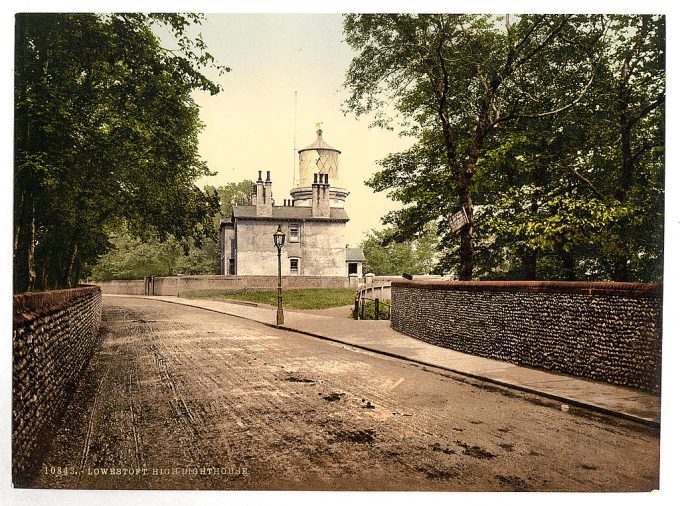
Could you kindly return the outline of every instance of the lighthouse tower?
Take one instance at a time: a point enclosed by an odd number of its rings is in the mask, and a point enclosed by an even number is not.
[[[320,180],[319,174],[323,174],[324,181],[328,182],[329,186],[330,207],[343,209],[346,198],[349,194],[347,190],[341,187],[339,169],[339,159],[340,151],[326,143],[322,136],[323,131],[320,127],[320,123],[317,123],[317,138],[314,143],[298,151],[299,157],[297,184],[290,192],[295,206],[307,207],[312,205],[312,195],[315,179]]]

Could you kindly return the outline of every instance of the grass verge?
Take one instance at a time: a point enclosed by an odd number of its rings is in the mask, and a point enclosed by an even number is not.
[[[283,306],[292,309],[325,309],[353,304],[356,291],[353,289],[283,289]],[[277,306],[277,290],[258,290],[254,289],[226,290],[213,289],[209,290],[194,290],[183,292],[179,296],[190,299],[237,300]]]
[[[363,320],[375,320],[375,304],[373,300],[365,300],[364,305]],[[379,303],[379,313],[377,319],[382,320],[390,320],[390,309],[388,305],[384,303]],[[350,316],[354,319],[354,309],[352,309]],[[359,313],[361,316],[361,304],[359,307]]]

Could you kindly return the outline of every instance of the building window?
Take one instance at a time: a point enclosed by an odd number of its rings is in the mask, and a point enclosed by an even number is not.
[[[297,275],[299,274],[300,260],[299,258],[290,258],[290,274],[293,275]]]
[[[348,274],[350,275],[354,274],[358,274],[358,263],[354,262],[350,262],[348,265]]]
[[[300,228],[298,224],[291,224],[289,227],[289,242],[299,242],[300,240],[299,236]]]

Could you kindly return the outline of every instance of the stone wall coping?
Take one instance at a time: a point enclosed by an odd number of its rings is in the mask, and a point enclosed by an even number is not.
[[[92,285],[98,285],[101,283],[111,283],[115,282],[120,283],[128,283],[132,282],[137,283],[142,283],[144,282],[144,278],[136,278],[132,279],[114,279],[103,281],[92,281]]]
[[[175,279],[180,280],[203,280],[207,281],[214,280],[241,280],[254,279],[278,278],[277,274],[269,275],[263,275],[191,275],[169,276],[157,276],[153,278],[157,281],[160,280],[171,280]],[[311,279],[334,280],[347,279],[349,276],[332,276],[310,275],[282,275],[282,279]]]
[[[24,292],[13,295],[13,312],[15,316],[29,313],[38,314],[50,311],[55,308],[67,305],[72,301],[94,294],[101,291],[100,286],[88,285],[82,285],[75,288],[45,291],[41,292]]]
[[[392,281],[392,287],[419,288],[437,290],[483,292],[545,293],[594,295],[601,295],[644,298],[662,298],[663,284],[648,283],[614,282],[583,282],[561,281],[459,281],[437,280],[404,280]]]

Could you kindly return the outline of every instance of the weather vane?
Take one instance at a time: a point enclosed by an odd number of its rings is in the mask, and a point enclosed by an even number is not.
[[[316,121],[315,124],[317,129],[320,129],[322,124],[323,124],[323,121]]]

